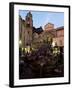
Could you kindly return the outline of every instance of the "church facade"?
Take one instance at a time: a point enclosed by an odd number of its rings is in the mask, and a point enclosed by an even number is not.
[[[25,18],[25,20],[21,20],[23,19],[20,17],[19,18],[19,31],[20,33],[19,38],[22,42],[20,43],[22,44],[21,47],[23,47],[23,48],[27,46],[28,45],[32,46],[31,45],[32,39],[32,30],[33,32],[32,28],[33,30],[33,25],[32,14],[29,12]]]

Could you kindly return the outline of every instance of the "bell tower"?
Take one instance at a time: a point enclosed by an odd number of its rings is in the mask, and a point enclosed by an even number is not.
[[[31,12],[29,10],[29,13],[27,13],[25,21],[26,23],[26,27],[28,28],[29,26],[29,28],[33,27],[33,23],[32,16]]]
[[[30,46],[31,46],[32,40],[32,32],[33,24],[32,15],[30,11],[29,11],[26,16],[25,21],[25,46],[29,45]]]

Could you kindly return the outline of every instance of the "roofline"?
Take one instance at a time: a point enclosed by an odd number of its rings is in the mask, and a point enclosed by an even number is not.
[[[63,26],[56,28],[56,30],[60,30],[64,29],[64,26]]]

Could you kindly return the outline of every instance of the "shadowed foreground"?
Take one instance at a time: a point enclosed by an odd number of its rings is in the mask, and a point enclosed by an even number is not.
[[[55,55],[53,54],[50,46],[46,45],[42,45],[38,50],[34,51],[33,51],[30,53],[26,53],[22,56],[20,57],[19,64],[19,79],[23,79],[38,78],[43,78],[58,77],[63,77],[64,75],[64,61],[63,54],[61,51],[59,54]]]

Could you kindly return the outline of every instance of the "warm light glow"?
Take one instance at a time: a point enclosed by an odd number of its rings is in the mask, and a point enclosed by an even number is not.
[[[26,54],[27,52],[30,53],[31,51],[30,50],[30,46],[27,46],[25,49]]]
[[[22,52],[24,49],[25,48],[22,48]]]
[[[22,43],[22,41],[20,39],[19,42],[20,46]]]
[[[58,49],[58,53],[60,53],[60,49]]]
[[[30,52],[30,46],[27,46],[27,50],[29,54]]]
[[[53,53],[55,54],[60,53],[60,50],[58,48],[54,48]]]
[[[34,50],[34,48],[31,49]]]
[[[25,52],[27,53],[27,48],[25,48]]]
[[[52,46],[54,47],[55,46],[55,42],[52,42]]]

